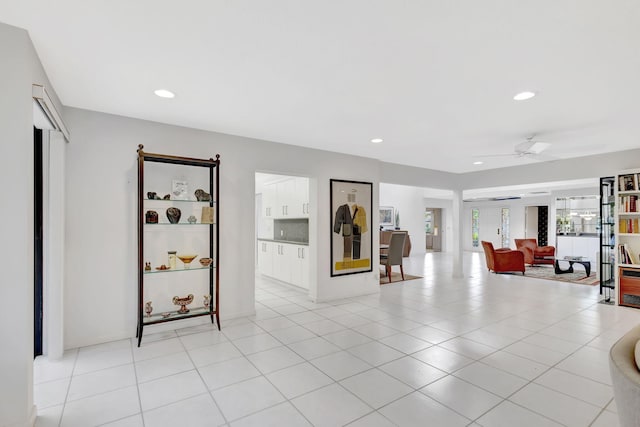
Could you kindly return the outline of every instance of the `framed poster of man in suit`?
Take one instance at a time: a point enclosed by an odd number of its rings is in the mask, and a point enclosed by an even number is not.
[[[330,179],[331,228],[331,277],[372,271],[372,221],[371,217],[372,209],[372,183],[364,182]]]

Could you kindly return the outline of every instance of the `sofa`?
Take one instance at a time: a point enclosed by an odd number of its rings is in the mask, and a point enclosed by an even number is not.
[[[515,239],[516,250],[523,252],[526,264],[532,265],[549,264],[553,265],[555,261],[555,247],[551,246],[538,246],[536,238],[529,238],[527,239]]]
[[[508,272],[521,272],[524,276],[525,270],[524,255],[521,251],[504,248],[494,249],[492,242],[481,241],[485,255],[488,270],[495,273]]]
[[[611,347],[609,354],[609,365],[617,411],[620,423],[620,427],[625,427],[640,426],[640,371],[638,368],[634,352],[636,343],[640,340],[640,326],[636,326],[628,332]]]

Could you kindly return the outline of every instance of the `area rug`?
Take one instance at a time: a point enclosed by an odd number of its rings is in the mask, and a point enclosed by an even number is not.
[[[391,277],[391,284],[397,283],[401,283],[403,282],[401,274],[398,272],[392,272]],[[390,283],[387,276],[384,275],[384,271],[380,270],[380,285],[385,285]],[[423,278],[421,276],[417,276],[411,275],[404,273],[405,281]]]
[[[585,271],[580,265],[574,266],[574,273],[555,274],[554,266],[537,266],[533,267],[529,266],[526,267],[525,277],[529,277],[552,280],[587,285],[596,285],[600,283],[595,273],[592,270],[590,277],[585,277]]]

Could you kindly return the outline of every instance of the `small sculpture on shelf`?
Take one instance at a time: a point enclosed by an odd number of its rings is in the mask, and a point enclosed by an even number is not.
[[[150,210],[146,212],[145,217],[146,223],[151,224],[157,224],[158,222],[158,214],[157,212],[153,210]]]
[[[166,194],[163,198],[163,200],[170,200],[170,194]]]
[[[211,265],[212,261],[212,259],[210,258],[200,258],[199,263],[204,267],[208,267]]]
[[[189,294],[189,295],[185,297],[181,297],[175,296],[173,297],[172,301],[174,305],[180,305],[180,309],[177,312],[180,314],[186,314],[190,311],[186,306],[192,303],[194,298],[194,294]]]
[[[187,219],[187,220],[190,224],[194,224],[196,223],[197,219],[194,215],[190,215]]]
[[[211,295],[207,295],[209,294],[205,295],[204,296],[203,306],[206,311],[209,311],[209,308],[211,300]]]
[[[146,317],[151,317],[151,314],[153,310],[152,303],[151,301],[147,302],[146,301],[145,308]]]
[[[156,192],[147,192],[147,198],[150,200],[159,200],[159,197]]]
[[[194,194],[198,202],[199,201],[211,201],[211,195],[203,190],[201,189],[197,189]]]
[[[145,266],[144,270],[147,271],[151,271],[152,267],[151,269],[151,263],[149,262],[145,262]]]
[[[167,209],[166,214],[168,219],[171,224],[176,224],[179,222],[181,215],[181,210],[175,207],[171,207]]]

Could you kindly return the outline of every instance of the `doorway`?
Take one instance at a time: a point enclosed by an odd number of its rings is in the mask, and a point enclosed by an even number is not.
[[[34,358],[43,354],[43,268],[44,264],[43,247],[43,187],[44,183],[43,174],[43,145],[42,130],[35,128],[33,129],[34,139],[34,242],[34,335]]]
[[[424,219],[425,224],[426,246],[426,250],[432,252],[442,252],[442,208],[425,208]]]

